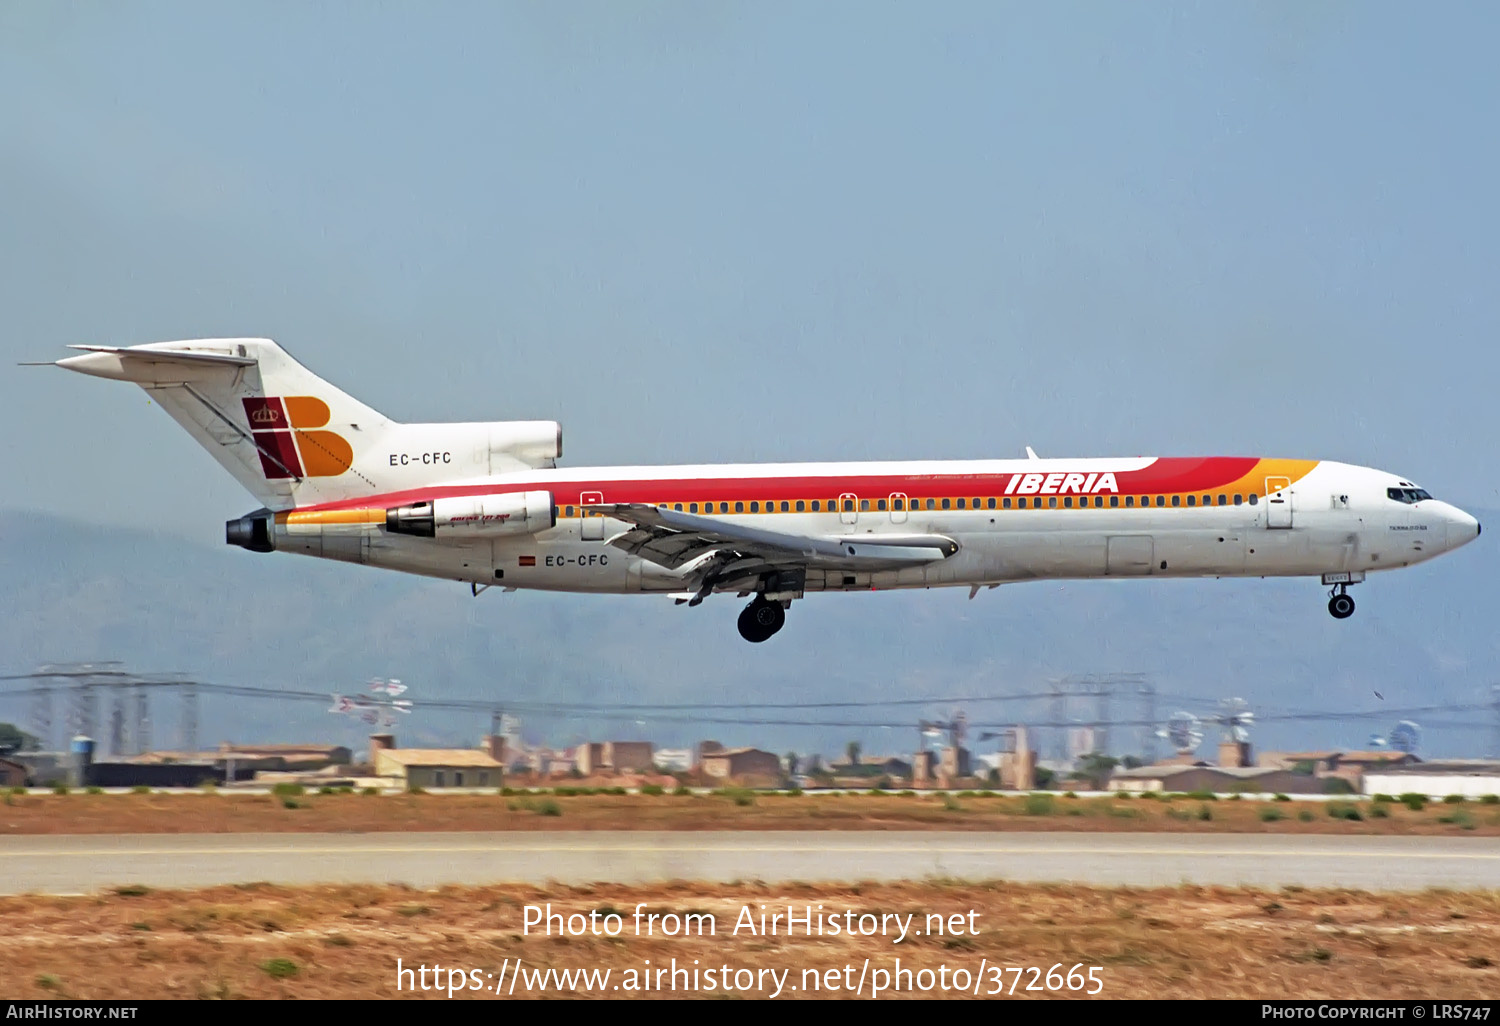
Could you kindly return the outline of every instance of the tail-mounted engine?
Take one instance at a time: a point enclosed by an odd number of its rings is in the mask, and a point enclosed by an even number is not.
[[[226,522],[226,543],[242,547],[252,551],[266,553],[274,551],[274,538],[273,515],[269,510],[264,509]]]
[[[386,512],[386,527],[389,532],[424,537],[485,537],[498,535],[531,534],[555,527],[556,512],[551,493],[546,491],[530,491],[469,497],[445,498],[393,508]]]

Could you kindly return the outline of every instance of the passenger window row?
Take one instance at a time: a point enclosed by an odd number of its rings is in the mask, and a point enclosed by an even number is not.
[[[880,511],[1049,509],[1198,507],[1257,505],[1260,497],[1255,493],[1195,494],[1184,495],[1112,495],[1074,496],[1033,496],[975,498],[876,499],[791,500],[696,502],[658,503],[660,507],[683,512],[708,514],[798,512],[854,512],[857,500],[859,512]],[[561,511],[562,517],[599,516],[568,504]],[[1415,501],[1394,496],[1399,501]]]

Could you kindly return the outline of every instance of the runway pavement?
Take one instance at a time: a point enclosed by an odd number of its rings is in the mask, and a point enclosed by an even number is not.
[[[510,882],[547,883],[764,880],[768,882],[947,878],[1149,886],[1189,883],[1225,885],[1343,887],[1375,890],[1500,889],[1500,840],[1492,838],[1304,835],[876,832],[687,832],[559,831],[548,833],[101,835],[16,836],[0,838],[0,893],[76,894],[124,884],[179,888],[262,881],[285,884],[346,883],[402,883],[419,887]]]

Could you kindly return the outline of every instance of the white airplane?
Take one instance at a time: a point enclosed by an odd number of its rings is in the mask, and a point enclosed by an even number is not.
[[[760,643],[781,630],[790,603],[810,592],[967,586],[971,590],[1036,579],[1315,576],[1331,588],[1328,611],[1342,620],[1355,609],[1346,589],[1374,571],[1410,566],[1467,544],[1481,533],[1476,519],[1394,473],[1333,462],[1255,457],[1040,459],[1028,448],[1025,460],[636,467],[560,469],[561,429],[555,421],[407,424],[392,421],[315,376],[269,339],[205,339],[128,347],[72,346],[85,353],[56,362],[69,370],[139,384],[265,507],[226,523],[227,542],[257,552],[291,552],[467,582],[476,595],[486,587],[581,592],[667,594],[693,607],[715,592],[753,598],[738,619],[743,638]]]

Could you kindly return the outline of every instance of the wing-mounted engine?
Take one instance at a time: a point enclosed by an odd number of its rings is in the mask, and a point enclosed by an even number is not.
[[[390,532],[428,538],[447,537],[455,538],[531,534],[552,528],[556,521],[552,493],[545,491],[527,491],[467,497],[444,498],[392,508],[386,511],[385,526]]]

